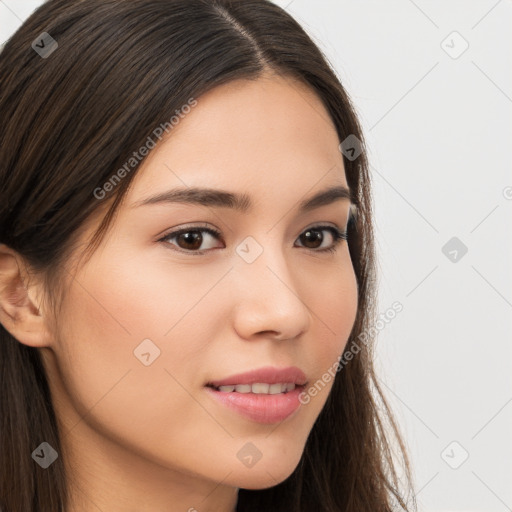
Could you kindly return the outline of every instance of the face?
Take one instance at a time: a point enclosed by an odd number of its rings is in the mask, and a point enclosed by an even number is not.
[[[304,405],[297,398],[300,383],[313,386],[341,355],[355,320],[358,290],[346,240],[336,238],[335,233],[346,230],[350,201],[343,197],[303,210],[302,203],[329,187],[348,187],[336,130],[320,100],[305,85],[280,77],[267,77],[252,81],[236,81],[219,87],[197,99],[197,104],[153,150],[141,166],[103,243],[86,263],[78,265],[79,251],[68,262],[68,290],[51,344],[43,350],[58,415],[77,451],[87,446],[99,467],[101,459],[119,462],[119,470],[135,471],[135,460],[162,471],[248,489],[270,487],[288,478],[298,463],[308,436],[327,398],[333,380]],[[246,210],[214,200],[196,203],[145,200],[176,189],[189,189],[199,186],[247,196]],[[270,367],[277,371],[295,366],[302,372],[267,373],[231,378],[237,375]],[[81,236],[85,244],[98,225],[94,223]],[[228,387],[219,392],[207,385],[221,381]],[[255,387],[229,388],[253,382],[263,384]]]

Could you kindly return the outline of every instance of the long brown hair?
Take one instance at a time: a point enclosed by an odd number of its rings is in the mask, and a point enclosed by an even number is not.
[[[351,134],[360,141],[361,154],[356,158],[343,157],[347,179],[358,213],[348,232],[350,253],[359,288],[358,314],[346,348],[376,323],[376,300],[372,202],[367,157],[360,126],[349,97],[324,56],[297,22],[284,10],[265,0],[50,0],[37,9],[7,42],[0,56],[0,241],[19,253],[32,271],[42,273],[57,310],[62,264],[76,247],[75,241],[86,221],[99,214],[103,221],[87,248],[91,251],[98,245],[140,164],[135,165],[103,201],[94,195],[153,133],[156,126],[165,124],[182,105],[219,85],[238,79],[256,79],[267,71],[303,81],[322,99],[342,142]],[[277,486],[262,490],[239,490],[238,512],[386,512],[415,509],[414,496],[410,505],[395,467],[400,462],[409,492],[412,479],[404,444],[377,381],[372,364],[372,339],[366,339],[359,352],[337,373],[329,397],[310,434],[301,459],[291,476]],[[65,512],[67,500],[66,474],[61,456],[44,471],[31,459],[31,452],[45,440],[60,453],[59,432],[44,367],[38,349],[21,344],[0,324],[0,504],[3,512]],[[399,461],[395,460],[391,438],[397,442]]]

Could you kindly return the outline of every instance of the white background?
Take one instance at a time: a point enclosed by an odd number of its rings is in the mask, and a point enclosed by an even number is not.
[[[428,512],[503,512],[512,510],[512,352],[511,348],[512,276],[512,173],[512,47],[509,35],[512,24],[512,1],[340,0],[278,0],[278,4],[287,9],[313,37],[325,53],[356,105],[370,150],[375,201],[377,243],[380,273],[380,312],[386,311],[394,301],[400,301],[404,309],[380,331],[377,354],[380,379],[402,427],[412,458],[419,509]],[[0,43],[8,38],[41,1],[0,0]],[[463,257],[460,249],[450,247],[452,262],[441,250],[455,236],[469,249]]]

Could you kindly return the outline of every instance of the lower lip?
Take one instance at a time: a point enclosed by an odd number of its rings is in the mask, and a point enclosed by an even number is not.
[[[300,386],[286,393],[272,394],[263,394],[228,392],[224,392],[218,391],[210,387],[205,388],[213,397],[223,404],[239,413],[239,414],[259,423],[270,424],[281,422],[293,414],[300,406],[299,396],[304,386]]]

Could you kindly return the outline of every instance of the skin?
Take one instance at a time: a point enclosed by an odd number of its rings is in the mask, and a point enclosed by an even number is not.
[[[333,381],[283,423],[267,425],[254,422],[213,400],[203,388],[208,381],[268,365],[283,367],[295,364],[305,372],[310,385],[319,380],[342,352],[356,317],[358,288],[346,241],[342,240],[334,253],[317,251],[334,243],[329,231],[322,231],[324,242],[307,246],[303,232],[321,223],[346,229],[350,202],[342,199],[299,216],[296,209],[298,202],[329,186],[347,185],[337,133],[320,99],[302,83],[278,76],[264,76],[255,81],[235,81],[208,92],[144,161],[104,241],[86,264],[79,264],[80,249],[67,261],[67,295],[55,326],[50,323],[42,280],[32,278],[29,286],[21,256],[3,245],[0,254],[0,320],[21,343],[39,348],[47,369],[71,481],[72,502],[69,512],[103,511],[122,512],[176,511],[234,512],[239,488],[266,488],[284,481],[298,465],[307,437],[328,396]],[[137,201],[172,188],[196,185],[220,188],[249,195],[254,203],[252,214],[211,206],[170,203],[131,207]],[[202,255],[187,254],[183,240],[157,241],[171,230],[205,224],[221,232],[219,241],[203,231]],[[261,245],[263,253],[250,265],[234,250],[249,235]],[[152,340],[162,353],[147,367],[132,352],[145,338]],[[237,452],[250,441],[263,455],[250,469],[237,458]],[[86,227],[81,238],[84,245],[99,224],[99,218]]]

